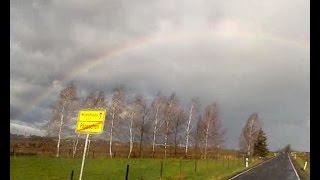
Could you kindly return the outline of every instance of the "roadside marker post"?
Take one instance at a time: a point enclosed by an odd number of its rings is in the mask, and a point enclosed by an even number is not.
[[[84,167],[85,159],[87,153],[88,142],[90,134],[98,134],[102,133],[104,125],[104,123],[106,115],[106,110],[104,109],[97,110],[88,109],[86,110],[80,110],[78,115],[78,119],[76,129],[76,133],[81,134],[87,134],[86,138],[85,143],[82,160],[81,168],[79,178],[79,180],[82,180],[83,171]]]
[[[74,170],[72,170],[71,173],[70,180],[73,180],[74,172]]]
[[[248,158],[246,158],[246,160],[245,165],[247,169],[248,166]]]
[[[127,164],[126,173],[125,180],[128,180],[129,172],[129,164]]]
[[[304,172],[307,166],[307,162],[306,160],[304,167]]]

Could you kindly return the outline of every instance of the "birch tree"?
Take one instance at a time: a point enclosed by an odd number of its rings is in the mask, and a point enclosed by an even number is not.
[[[143,139],[146,132],[147,131],[146,126],[146,120],[149,112],[149,108],[148,108],[145,100],[142,95],[138,95],[135,97],[134,104],[134,116],[136,120],[136,126],[138,134],[139,142],[139,155],[141,158],[142,154],[142,149]]]
[[[165,149],[164,154],[164,158],[168,157],[167,156],[167,148],[169,137],[172,132],[173,122],[172,120],[177,107],[177,98],[175,94],[176,93],[173,93],[168,100],[167,104],[166,105],[164,116],[164,147]]]
[[[89,109],[93,108],[95,99],[96,97],[95,98],[95,94],[94,92],[90,92],[83,102],[82,103],[79,109],[79,110],[83,108],[88,109]],[[73,144],[73,148],[72,157],[74,158],[76,154],[79,140],[80,134],[77,134]]]
[[[164,117],[163,116],[164,114],[165,104],[167,100],[166,101],[166,97],[159,94],[158,94],[156,98],[154,100],[151,105],[151,112],[153,116],[153,127],[152,136],[153,134],[152,141],[152,148],[153,158],[155,153],[155,148],[156,138],[158,134],[159,129],[162,127],[164,120],[163,122]]]
[[[221,127],[220,121],[218,118],[218,114],[217,105],[215,104],[211,104],[206,107],[203,117],[203,122],[205,129],[204,127],[205,140],[204,155],[204,159],[208,158],[207,157],[207,152],[209,145],[212,146],[216,146],[214,147],[220,146],[220,145],[223,141],[223,135],[225,134],[225,130]]]
[[[175,112],[174,113],[173,120],[172,118],[173,122],[174,145],[174,154],[176,157],[177,153],[177,147],[179,143],[181,138],[180,138],[183,127],[182,125],[184,125],[186,120],[187,120],[187,115],[179,105],[176,106],[178,106]]]
[[[130,109],[129,112],[129,116],[130,124],[129,128],[130,140],[129,138],[130,143],[129,150],[128,159],[130,158],[133,148],[134,138],[133,125],[134,115],[134,111]]]
[[[190,135],[192,128],[192,123],[191,125],[192,121],[193,121],[197,119],[197,116],[199,105],[198,101],[194,99],[192,99],[191,102],[190,108],[188,113],[189,113],[186,129],[185,144],[185,156],[187,156],[188,152],[189,143]]]
[[[88,109],[106,109],[107,107],[107,102],[105,98],[105,95],[103,91],[100,91],[96,92],[90,92],[83,102],[81,106],[81,108]],[[73,157],[74,159],[77,149],[78,142],[79,140],[80,134],[77,134],[75,141],[73,145]],[[80,111],[80,108],[79,109]]]
[[[49,134],[51,134],[53,129],[54,132],[58,127],[58,139],[57,144],[56,157],[59,157],[60,153],[60,147],[61,137],[63,126],[71,120],[69,117],[65,119],[66,115],[67,117],[70,115],[67,113],[73,112],[73,102],[77,100],[77,94],[75,84],[71,83],[67,85],[67,87],[60,91],[59,97],[57,102],[53,109],[53,113],[52,117],[48,123],[48,126]]]
[[[129,130],[128,136],[129,142],[129,147],[128,160],[131,156],[132,150],[133,150],[134,140],[134,133],[135,135],[134,128],[134,118],[135,114],[133,104],[128,104],[130,105],[126,106],[125,110],[119,115],[122,120],[121,122],[124,122],[117,128],[121,128],[124,132],[128,130]],[[127,133],[126,133],[122,133],[120,134],[127,135]],[[127,139],[127,136],[126,137]]]
[[[115,121],[120,119],[120,117],[119,116],[125,107],[125,93],[123,88],[115,88],[114,91],[110,110],[110,114],[111,118],[110,117],[111,122],[109,136],[109,154],[111,159],[113,157],[112,148],[113,139],[115,123],[117,122]]]
[[[259,130],[261,129],[261,125],[258,118],[258,114],[256,113],[255,113],[251,115],[247,121],[242,131],[240,138],[240,148],[241,150],[246,152],[247,154],[247,156],[251,156],[253,154],[254,148],[254,144],[258,136]]]
[[[204,128],[203,124],[202,117],[203,116],[199,115],[198,120],[196,124],[196,128],[194,134],[193,132],[194,136],[194,142],[195,152],[197,153],[201,145],[201,142],[203,138],[203,133],[201,133],[205,131],[203,130]]]

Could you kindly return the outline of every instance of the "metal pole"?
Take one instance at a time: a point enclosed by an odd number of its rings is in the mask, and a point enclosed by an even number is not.
[[[86,153],[86,156],[88,156],[90,149],[91,140],[88,140],[88,145]]]
[[[72,169],[71,174],[70,180],[73,180],[74,173],[74,169],[73,171]]]
[[[126,173],[126,175],[125,180],[128,180],[129,170],[129,164],[127,164]]]
[[[83,155],[81,169],[80,173],[79,180],[82,180],[83,169],[85,160],[86,153],[87,147],[88,142],[89,134],[87,134],[85,144]]]

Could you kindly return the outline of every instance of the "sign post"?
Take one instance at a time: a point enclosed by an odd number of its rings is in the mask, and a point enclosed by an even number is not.
[[[81,168],[79,180],[83,179],[82,178],[83,171],[85,159],[87,147],[88,139],[90,134],[87,134],[85,142],[84,150],[83,155]]]
[[[82,110],[79,112],[78,119],[76,129],[76,133],[83,134],[87,134],[84,148],[83,155],[79,180],[83,180],[82,179],[83,172],[85,159],[88,143],[89,135],[92,134],[98,134],[102,133],[104,125],[104,123],[106,115],[106,110]]]

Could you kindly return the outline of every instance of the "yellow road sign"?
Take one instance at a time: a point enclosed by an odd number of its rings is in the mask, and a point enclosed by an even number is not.
[[[76,128],[76,132],[78,133],[85,134],[98,134],[102,133],[104,125],[105,118],[107,113],[106,110],[82,110],[80,111],[79,111],[77,124]]]

